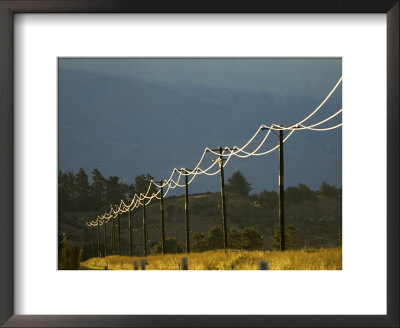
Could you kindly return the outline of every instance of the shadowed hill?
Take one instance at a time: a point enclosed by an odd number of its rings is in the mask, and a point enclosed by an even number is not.
[[[295,203],[288,203],[285,209],[286,224],[295,224],[299,241],[299,247],[336,247],[338,243],[338,233],[342,226],[342,211],[340,198],[332,198],[319,195],[316,201],[305,200]],[[228,228],[233,227],[242,229],[246,226],[252,226],[258,229],[264,236],[264,249],[268,249],[272,241],[273,230],[278,228],[278,214],[277,209],[271,209],[259,203],[255,197],[244,197],[237,194],[228,192],[226,196],[227,204],[227,220]],[[190,219],[190,231],[206,233],[212,226],[221,224],[220,193],[215,193],[192,194],[189,201]],[[59,220],[59,231],[65,232],[71,245],[81,245],[91,241],[90,229],[86,227],[85,221],[90,218],[94,218],[97,213],[89,212],[65,212]],[[164,200],[166,230],[166,237],[176,237],[181,244],[185,245],[184,224],[184,196],[171,196]],[[146,208],[149,248],[160,240],[160,206],[158,201],[153,201]],[[133,211],[133,232],[134,254],[142,255],[142,207]],[[121,224],[121,246],[122,254],[128,255],[128,217],[126,213],[120,217]],[[111,225],[107,227],[108,235],[108,245],[111,241]],[[103,244],[103,227],[100,228],[100,240]],[[94,228],[96,250],[97,234],[97,228]]]

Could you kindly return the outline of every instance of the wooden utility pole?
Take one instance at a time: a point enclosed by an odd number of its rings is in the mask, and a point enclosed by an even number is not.
[[[120,248],[120,242],[121,238],[120,229],[120,216],[119,212],[117,216],[118,232],[118,255],[121,255]]]
[[[186,173],[185,178],[185,221],[186,241],[186,253],[190,253],[190,245],[189,226],[189,206],[188,202],[189,202],[188,183],[188,176]]]
[[[214,152],[219,151],[219,160],[220,171],[221,193],[221,210],[222,224],[223,236],[224,250],[226,251],[228,248],[227,227],[226,208],[225,194],[224,179],[224,174],[223,163],[224,159],[222,155],[223,153],[223,148],[219,146],[218,150],[211,150]],[[231,149],[229,150],[233,150],[235,149]]]
[[[188,172],[191,171],[191,172],[198,171],[198,169],[194,170],[190,170],[186,168],[187,169],[183,169],[179,170],[184,173],[185,173],[185,208],[185,225],[186,245],[186,253],[190,253],[190,237],[189,230],[190,232],[189,223],[189,200],[188,181]]]
[[[107,225],[105,221],[103,222],[104,228],[104,257],[108,256],[107,255]]]
[[[93,225],[91,225],[91,244],[92,258],[94,257],[94,238],[93,229]]]
[[[284,142],[283,137],[284,127],[280,126],[282,129],[279,130],[279,178],[278,182],[279,186],[279,197],[278,212],[280,231],[280,250],[283,251],[285,250],[285,229],[284,206],[284,153],[283,144]],[[271,127],[264,127],[260,130],[269,130]]]
[[[112,254],[115,255],[115,217],[113,217],[112,220],[112,237],[111,235],[112,239]]]
[[[143,245],[144,257],[148,256],[147,255],[147,239],[146,222],[146,202],[145,204],[146,199],[144,197],[143,202]]]
[[[283,130],[279,130],[279,218],[281,243],[280,247],[281,251],[285,251],[285,229],[284,206],[284,172],[283,139]]]
[[[98,248],[97,246],[98,250],[98,257],[100,257],[100,228],[99,221],[97,221],[97,229],[98,239],[97,237],[98,241],[97,239],[98,243],[97,241],[98,246],[97,244]]]
[[[219,152],[220,154],[219,159],[220,171],[221,191],[221,199],[222,215],[223,235],[224,247],[225,251],[227,250],[228,246],[227,229],[226,210],[225,194],[224,185],[224,177],[223,160],[224,160],[222,155],[223,151],[222,147],[219,147]]]
[[[133,255],[132,234],[132,221],[131,223],[132,217],[132,212],[129,208],[128,213],[128,218],[129,240],[129,245],[130,251],[129,253],[132,258]]]
[[[161,186],[160,191],[160,201],[161,219],[161,236],[162,250],[162,254],[165,254],[166,249],[165,248],[165,228],[164,215],[163,196],[163,189],[162,184],[163,186],[163,180],[161,180],[160,183]]]

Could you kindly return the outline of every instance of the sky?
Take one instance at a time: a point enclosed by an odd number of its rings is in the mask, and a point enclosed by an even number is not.
[[[158,58],[117,59],[103,58],[77,59],[61,59],[59,63],[60,70],[71,69],[124,77],[130,77],[166,83],[181,84],[193,84],[251,90],[282,94],[289,92],[299,95],[313,95],[317,91],[324,92],[324,84],[339,78],[341,74],[341,58],[322,59],[314,58],[300,59],[272,58],[268,59],[260,58],[227,59],[215,58],[185,58],[174,58],[170,59]]]
[[[318,106],[341,77],[342,63],[340,58],[183,58],[60,58],[59,63],[59,170],[76,172],[82,166],[90,176],[91,170],[98,167],[104,176],[114,175],[131,182],[136,175],[149,172],[157,179],[168,178],[173,166],[186,167],[194,165],[200,157],[205,146],[216,146],[228,144],[243,145],[261,124],[278,123],[288,125],[298,122]],[[324,181],[341,187],[341,128],[327,132],[296,132],[285,149],[287,156],[287,185],[295,185],[300,182],[306,183],[315,189]],[[256,192],[266,189],[274,189],[276,185],[276,154],[269,154],[264,162],[254,158],[247,160],[232,160],[232,167],[227,168],[227,177],[239,169],[248,177]],[[306,123],[315,123],[339,110],[341,105],[341,84],[322,109]],[[200,182],[194,187],[198,191],[218,190],[218,183]],[[254,175],[267,166],[272,169],[262,179]],[[342,120],[340,114],[331,121],[336,124]]]

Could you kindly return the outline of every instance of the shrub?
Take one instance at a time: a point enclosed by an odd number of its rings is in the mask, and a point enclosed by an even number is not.
[[[206,238],[203,233],[199,232],[195,232],[197,233],[193,233],[192,238],[193,242],[191,246],[191,251],[196,252],[202,252],[208,250],[208,243]]]
[[[59,234],[58,249],[58,270],[75,270],[79,269],[82,253],[83,250],[76,247],[69,247],[67,244],[67,239],[64,233]]]
[[[287,250],[291,250],[298,249],[299,245],[295,226],[292,224],[290,224],[286,226],[285,231],[285,249]],[[280,236],[280,230],[276,229],[275,228],[273,237],[272,238],[273,241],[270,247],[273,250],[280,250],[281,237]]]
[[[167,237],[165,240],[165,248],[166,248],[164,253],[167,254],[183,253],[183,248],[182,246],[175,238],[171,237]],[[155,244],[151,253],[155,255],[156,254],[161,254],[162,252],[162,243],[160,242],[156,244]]]
[[[278,194],[276,191],[272,191],[262,190],[258,198],[258,200],[259,204],[268,209],[272,210],[277,208],[278,206]]]
[[[220,249],[224,248],[223,237],[223,233],[221,227],[220,227],[216,225],[211,228],[208,233],[207,244],[208,242],[208,249],[212,250],[215,249]]]
[[[246,250],[261,250],[262,248],[262,236],[261,234],[256,228],[252,227],[245,227],[242,233],[242,248]]]
[[[241,249],[242,245],[242,236],[241,232],[237,229],[233,227],[231,227],[228,233],[228,242],[229,248],[236,249]]]

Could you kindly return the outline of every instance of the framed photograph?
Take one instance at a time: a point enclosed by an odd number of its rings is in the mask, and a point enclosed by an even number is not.
[[[121,270],[139,268],[139,263],[146,262],[146,270],[254,270],[262,265],[271,270],[342,270],[341,241],[342,219],[341,184],[342,180],[342,58],[286,58],[224,57],[82,58],[58,58],[58,235],[61,241],[57,269],[100,269]],[[73,266],[67,255],[68,248],[76,255],[82,247],[81,259]],[[210,146],[215,143],[233,145],[228,147]],[[268,120],[279,123],[259,124]],[[307,85],[302,84],[305,75],[308,80]],[[273,252],[281,249],[289,252]]]
[[[399,1],[317,1],[183,2],[91,1],[86,3],[63,1],[4,1],[0,2],[1,138],[1,218],[0,323],[6,327],[29,326],[237,326],[296,327],[353,326],[399,327],[398,251],[399,183]]]

